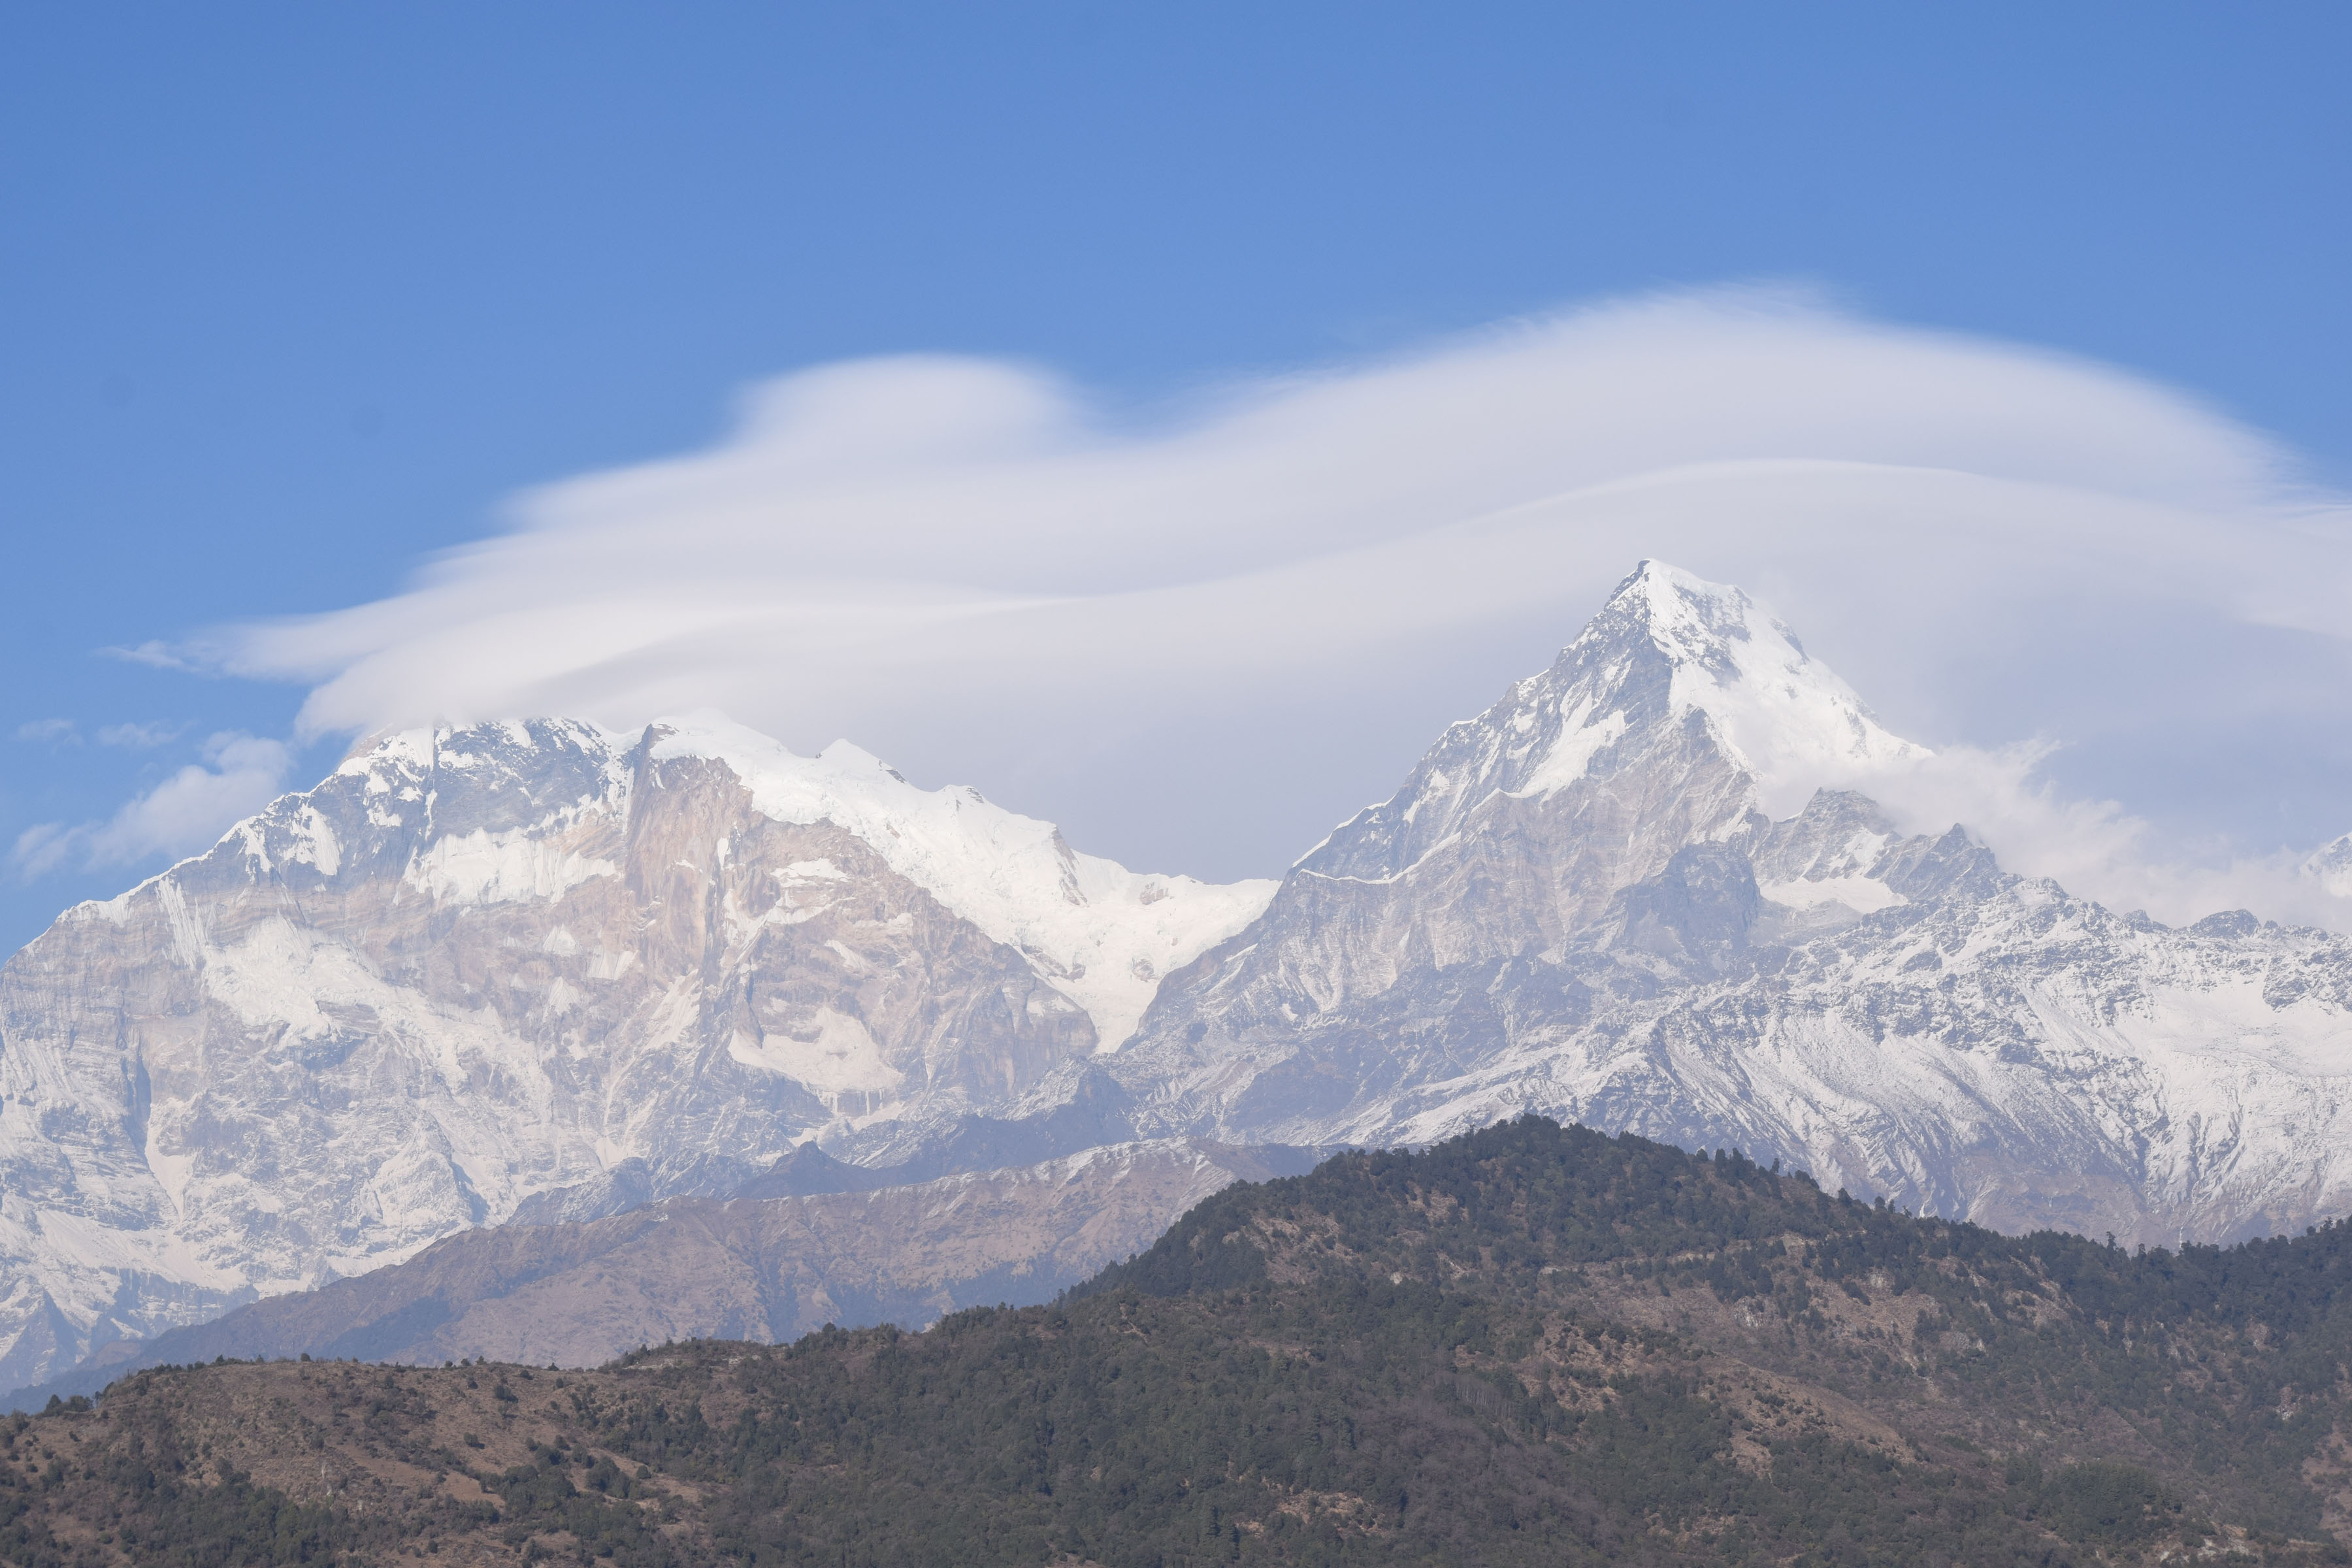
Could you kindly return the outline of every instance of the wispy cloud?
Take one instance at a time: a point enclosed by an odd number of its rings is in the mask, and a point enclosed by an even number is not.
[[[205,657],[201,645],[194,647],[179,646],[158,639],[151,639],[134,646],[108,646],[98,650],[102,656],[152,668],[187,673],[208,673],[215,667]]]
[[[147,750],[169,743],[186,732],[189,725],[153,721],[116,723],[99,727],[93,736],[100,745],[134,750]],[[78,721],[65,718],[50,718],[21,723],[15,731],[16,740],[27,742],[79,744],[83,739]]]
[[[2111,799],[2066,794],[2044,772],[2055,748],[2046,742],[1988,749],[1962,745],[1885,771],[1822,781],[1861,789],[1888,807],[1899,830],[1937,834],[1952,824],[1966,825],[1995,849],[2007,868],[2048,879],[2072,891],[2095,897],[2118,911],[2145,911],[2175,924],[2241,907],[2283,921],[2352,931],[2352,878],[2322,868],[2309,853],[2284,849],[2251,853],[2220,835],[2190,839],[2167,834],[2155,823]]]
[[[102,745],[136,750],[152,749],[177,740],[189,727],[185,724],[169,724],[160,721],[140,723],[126,722],[102,727],[96,731],[96,738]]]
[[[203,762],[184,766],[124,805],[110,819],[70,825],[59,821],[36,825],[20,834],[11,852],[11,865],[20,877],[29,879],[70,864],[93,868],[134,865],[157,856],[181,857],[206,847],[236,821],[260,808],[284,789],[292,756],[283,742],[235,731],[210,736],[202,750]]]
[[[2222,841],[2259,851],[2352,825],[2352,791],[2323,766],[2352,728],[2352,512],[2299,485],[2288,453],[2187,396],[2111,369],[1999,343],[1884,326],[1782,294],[1735,291],[1626,303],[1512,325],[1391,360],[1237,385],[1153,424],[1119,423],[1032,366],[913,357],[824,366],[755,389],[731,434],[709,450],[545,487],[515,501],[507,531],[433,562],[407,591],[373,604],[126,655],[310,683],[305,733],[560,710],[627,725],[665,711],[718,706],[806,748],[845,734],[929,779],[962,778],[1069,826],[1074,840],[1134,859],[1231,875],[1278,866],[1366,795],[1385,791],[1443,721],[1478,707],[1571,634],[1636,558],[1654,555],[1756,592],[1903,731],[1958,756],[2007,759],[2010,784],[1969,795],[1979,830],[2026,868],[2060,860],[2093,893]],[[2141,826],[2084,839],[2035,826],[2062,806]],[[2013,746],[2040,736],[2064,744],[2030,761]]]

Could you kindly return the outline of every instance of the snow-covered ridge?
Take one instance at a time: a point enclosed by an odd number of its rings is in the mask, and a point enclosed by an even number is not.
[[[1244,928],[1263,910],[1278,883],[1264,879],[1213,885],[1187,876],[1132,872],[1110,859],[1072,851],[1054,825],[1001,808],[965,785],[925,790],[846,740],[808,758],[714,711],[657,720],[641,733],[612,731],[578,720],[510,721],[384,734],[344,760],[335,776],[362,780],[369,825],[408,845],[403,882],[440,904],[478,905],[553,899],[592,879],[617,875],[617,863],[568,843],[567,833],[597,812],[617,818],[628,810],[633,756],[640,747],[653,764],[694,758],[720,763],[743,784],[757,813],[782,824],[833,823],[862,838],[892,868],[994,940],[1019,950],[1043,978],[1087,1014],[1105,1053],[1129,1037],[1164,976]],[[287,795],[224,834],[258,875],[298,863],[331,879],[345,868],[345,849],[310,791]],[[480,788],[530,796],[540,759],[562,754],[571,784],[501,826],[473,826],[436,815],[452,773]]]
[[[924,791],[863,750],[843,740],[812,758],[799,756],[772,739],[716,715],[656,721],[651,731],[651,759],[702,758],[724,763],[749,789],[754,808],[774,821],[800,824],[830,821],[857,835],[897,870],[992,938],[1024,952],[1051,983],[1089,1013],[1104,1050],[1113,1050],[1129,1037],[1164,975],[1246,926],[1264,909],[1277,884],[1269,879],[1213,885],[1189,877],[1133,872],[1107,858],[1073,852],[1054,825],[1005,811],[966,786]]]
[[[553,897],[590,878],[615,874],[615,864],[555,842],[552,831],[587,810],[626,811],[629,755],[642,743],[653,763],[694,758],[722,763],[749,790],[754,809],[772,821],[800,825],[831,822],[858,836],[894,869],[993,939],[1020,950],[1045,979],[1087,1013],[1106,1052],[1126,1040],[1165,975],[1243,928],[1263,910],[1277,883],[1268,879],[1213,885],[1190,877],[1134,872],[1108,858],[1073,852],[1054,825],[1000,808],[965,785],[926,791],[846,740],[808,758],[722,715],[708,712],[657,720],[640,736],[572,720],[392,733],[346,760],[338,773],[366,779],[372,822],[391,829],[414,822],[428,830],[404,873],[408,884],[444,903],[484,903]],[[432,832],[431,774],[440,770],[478,773],[551,742],[589,754],[602,795],[562,803],[513,827]],[[338,867],[332,832],[298,795],[229,831],[266,867],[272,858],[264,818],[279,823],[278,858],[308,860],[331,876]]]

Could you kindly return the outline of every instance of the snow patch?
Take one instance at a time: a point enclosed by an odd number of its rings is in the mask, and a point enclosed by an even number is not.
[[[288,862],[310,862],[323,877],[333,878],[340,867],[341,845],[331,823],[314,805],[306,804],[301,811],[288,826],[292,842],[287,855]]]
[[[1909,900],[1883,882],[1859,874],[1759,884],[1759,892],[1765,900],[1792,908],[1810,909],[1824,903],[1838,903],[1864,915],[1906,903]]]
[[[813,1021],[813,1038],[803,1039],[782,1033],[754,1037],[738,1030],[730,1040],[729,1054],[738,1063],[792,1079],[827,1100],[850,1093],[868,1094],[887,1093],[902,1083],[905,1076],[884,1058],[880,1047],[862,1020],[827,1007],[818,1009]]]
[[[207,945],[200,919],[189,906],[184,890],[175,878],[167,876],[156,883],[159,906],[163,913],[173,939],[173,956],[183,967],[194,969],[201,966]]]
[[[1596,756],[1624,735],[1629,723],[1623,711],[1615,711],[1595,718],[1591,712],[1595,701],[1588,696],[1572,714],[1564,714],[1561,731],[1545,758],[1538,763],[1514,795],[1528,796],[1545,795],[1584,778]]]
[[[491,904],[529,900],[549,900],[592,879],[618,875],[618,868],[613,861],[582,855],[555,838],[541,836],[544,826],[496,833],[479,829],[467,835],[441,837],[414,858],[403,880],[442,903]]]

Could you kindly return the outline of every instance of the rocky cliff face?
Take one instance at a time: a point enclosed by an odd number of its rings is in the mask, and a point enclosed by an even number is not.
[[[635,737],[553,721],[394,736],[354,756],[331,780],[242,824],[211,851],[111,901],[78,906],[0,971],[0,1384],[31,1384],[113,1337],[151,1335],[253,1299],[366,1271],[467,1227],[502,1221],[533,1195],[593,1190],[625,1171],[642,1197],[731,1189],[810,1138],[844,1139],[908,1115],[946,1126],[1030,1090],[1052,1069],[1125,1036],[1165,972],[1247,922],[1272,888],[1143,876],[1069,850],[1051,826],[1001,811],[968,790],[921,791],[845,744],[809,760],[720,722],[660,724]]]
[[[1114,1070],[1136,1099],[1135,1126],[1237,1138],[1382,1144],[1435,1140],[1526,1109],[1696,1147],[1738,1146],[1925,1211],[2016,1229],[2050,1226],[2167,1243],[2285,1230],[2352,1207],[2352,942],[2232,913],[2175,931],[2004,872],[1964,831],[1902,837],[1863,794],[1827,789],[1777,822],[1769,807],[1810,778],[1862,778],[1924,754],[1882,729],[1847,689],[1740,594],[1651,563],[1634,574],[1557,664],[1443,736],[1391,800],[1363,812],[1297,865],[1260,921],[1170,981]]]

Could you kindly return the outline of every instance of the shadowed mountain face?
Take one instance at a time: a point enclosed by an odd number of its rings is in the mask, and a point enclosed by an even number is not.
[[[589,1373],[489,1363],[427,1371],[316,1363],[212,1365],[133,1373],[91,1411],[64,1410],[0,1427],[0,1505],[21,1554],[113,1564],[168,1559],[196,1542],[221,1562],[308,1554],[447,1563],[589,1558],[636,1564],[1389,1563],[1874,1563],[2064,1565],[2217,1558],[2278,1564],[2341,1561],[2352,1496],[2342,1367],[2352,1355],[2352,1227],[2243,1247],[2136,1254],[2065,1235],[2014,1238],[1825,1194],[1805,1178],[1528,1119],[1414,1153],[1345,1154],[1298,1178],[1227,1187],[1146,1250],[1052,1307],[960,1312],[923,1333],[824,1331],[786,1348],[709,1341],[661,1347]]]
[[[1315,1158],[1308,1151],[1172,1142],[1111,1146],[1042,1164],[877,1189],[864,1172],[805,1148],[730,1200],[677,1197],[583,1223],[513,1224],[453,1236],[405,1262],[316,1289],[273,1298],[143,1342],[126,1342],[61,1377],[9,1396],[17,1408],[38,1409],[51,1395],[89,1394],[139,1367],[231,1359],[346,1358],[427,1365],[480,1357],[537,1364],[594,1365],[642,1345],[697,1337],[786,1342],[830,1323],[920,1327],[965,1306],[1042,1301],[1147,1247],[1178,1216],[1229,1182],[1305,1171]],[[834,1191],[786,1198],[749,1195],[791,1183],[816,1183]]]
[[[2352,942],[2233,913],[2175,931],[2007,873],[1963,829],[1906,837],[1859,787],[1925,755],[1881,729],[1848,689],[1740,593],[1649,563],[1551,667],[1444,735],[1392,798],[1345,824],[1295,868],[1259,921],[1169,981],[1112,1069],[1132,1097],[1139,1132],[1378,1145],[1433,1141],[1528,1109],[1697,1147],[1739,1147],[1929,1211],[2020,1230],[2046,1226],[2151,1241],[2275,1234],[2352,1208]],[[1810,789],[1811,803],[1777,821],[1766,807]]]

